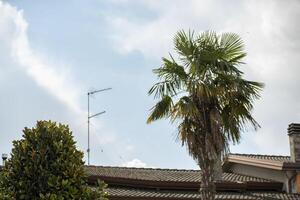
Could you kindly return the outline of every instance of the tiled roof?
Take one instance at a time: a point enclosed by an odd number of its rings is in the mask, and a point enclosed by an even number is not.
[[[172,191],[154,190],[123,188],[108,188],[107,190],[109,197],[109,199],[113,200],[122,199],[126,200],[126,198],[131,199],[129,198],[142,199],[179,199],[183,200],[196,199],[200,199],[199,193],[195,191]],[[217,200],[300,200],[300,195],[295,194],[291,194],[272,192],[218,192],[216,196]]]
[[[95,166],[86,166],[86,172],[88,176],[108,177],[128,179],[149,181],[176,182],[196,182],[200,183],[201,177],[201,170],[188,170],[166,169],[140,168],[113,167]],[[223,181],[226,182],[272,182],[266,179],[255,177],[243,175],[232,173],[223,173]]]
[[[230,166],[230,163],[236,163],[246,165],[251,165],[253,166],[267,168],[277,170],[291,170],[295,171],[296,170],[300,170],[300,162],[293,162],[290,157],[290,156],[267,155],[251,154],[229,154],[226,161],[225,161],[223,165],[223,169],[229,168],[227,167]]]
[[[290,156],[273,155],[268,155],[252,154],[242,154],[232,153],[228,155],[231,156],[236,156],[241,157],[254,159],[267,160],[271,161],[288,162],[292,162]]]
[[[198,182],[200,179],[198,170],[187,170],[169,169],[165,169],[143,168],[137,168],[117,167],[95,166],[89,166],[85,168],[88,175],[105,176],[123,178],[136,179],[140,180],[163,181],[171,181],[192,182]]]
[[[95,166],[86,166],[86,172],[89,177],[97,177],[105,181],[108,185],[107,191],[109,195],[109,200],[169,200],[173,199],[184,200],[200,199],[200,196],[198,192],[200,186],[201,172],[200,170],[189,170],[167,169],[139,168],[113,167]],[[268,200],[300,200],[300,195],[295,195],[276,192],[274,191],[281,191],[283,184],[262,178],[243,175],[232,173],[223,173],[223,180],[216,183],[217,189],[216,200]]]

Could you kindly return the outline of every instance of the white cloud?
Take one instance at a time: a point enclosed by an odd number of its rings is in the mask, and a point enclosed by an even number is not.
[[[154,1],[142,0],[146,10],[149,9],[156,14],[154,18],[142,22],[126,17],[120,15],[107,18],[108,23],[112,26],[115,32],[112,38],[118,51],[125,54],[134,51],[139,51],[146,57],[159,60],[161,56],[167,56],[170,51],[172,52],[172,38],[176,32],[181,29],[193,29],[199,32],[205,30],[212,29],[218,32],[228,31],[238,33],[244,39],[248,56],[246,60],[247,65],[243,69],[246,73],[247,78],[261,81],[265,83],[266,87],[263,93],[262,99],[256,103],[255,112],[255,116],[260,123],[262,127],[257,133],[247,133],[244,138],[245,143],[252,143],[257,152],[264,153],[277,153],[288,154],[289,150],[287,141],[286,130],[288,123],[293,122],[300,122],[300,95],[299,91],[300,79],[300,70],[299,66],[300,60],[300,39],[298,35],[300,31],[298,24],[300,17],[300,2],[296,0],[292,0],[287,2],[278,0],[272,1],[205,1],[200,0],[182,1],[178,0],[170,1]]]
[[[41,88],[61,103],[69,112],[72,119],[67,120],[67,123],[70,123],[72,130],[75,126],[77,132],[86,134],[86,125],[82,127],[82,123],[86,123],[86,112],[80,103],[80,97],[87,93],[83,89],[79,82],[72,73],[71,67],[60,62],[54,61],[50,59],[44,54],[33,49],[28,38],[28,24],[23,15],[23,11],[16,8],[7,3],[0,1],[0,43],[4,50],[6,54],[1,54],[3,59],[8,59],[14,62],[18,68],[26,74]],[[94,119],[94,128],[101,129],[100,134],[90,133],[97,139],[90,142],[105,144],[114,142],[115,138],[114,134],[104,128],[104,126],[96,119]],[[109,133],[108,136],[103,133]]]
[[[79,104],[79,96],[81,92],[80,85],[76,84],[72,79],[72,75],[66,66],[49,64],[49,61],[37,52],[32,49],[29,42],[27,34],[28,23],[26,21],[23,16],[23,12],[11,6],[7,3],[0,2],[0,10],[1,20],[0,24],[1,30],[1,35],[6,37],[2,37],[10,46],[12,58],[15,60],[38,85],[43,88],[60,101],[66,105],[69,109],[77,114],[83,114]]]
[[[192,29],[199,31],[210,29],[219,29],[222,22],[223,24],[224,16],[221,15],[226,9],[226,15],[230,18],[232,10],[236,11],[236,8],[230,7],[227,2],[216,1],[194,0],[187,1],[177,0],[170,1],[166,0],[158,1],[146,0],[140,1],[131,1],[131,3],[144,3],[146,13],[149,10],[157,14],[157,16],[145,23],[144,21],[139,21],[121,16],[111,16],[107,17],[108,24],[110,24],[115,30],[111,37],[114,39],[117,50],[122,53],[126,53],[137,50],[143,53],[147,57],[160,57],[163,55],[167,55],[168,52],[172,51],[172,39],[174,35],[178,30],[185,29],[185,30]],[[239,6],[237,2],[235,6]]]
[[[145,163],[140,160],[135,158],[135,159],[132,160],[122,164],[122,166],[127,167],[132,167],[143,168],[147,167],[146,163]]]

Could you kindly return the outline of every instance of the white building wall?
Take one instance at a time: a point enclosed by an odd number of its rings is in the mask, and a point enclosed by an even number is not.
[[[293,172],[289,172],[276,170],[263,168],[259,167],[234,163],[231,167],[230,170],[235,173],[252,176],[259,177],[276,181],[284,183],[283,184],[283,190],[287,192],[291,192],[293,191],[289,191],[288,180],[293,177]]]

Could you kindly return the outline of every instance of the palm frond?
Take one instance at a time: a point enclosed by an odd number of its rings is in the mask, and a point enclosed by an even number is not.
[[[238,63],[247,55],[244,51],[244,45],[242,39],[237,34],[233,33],[223,33],[220,37],[220,48],[222,48],[223,56],[222,54],[223,59],[229,62],[234,63]]]
[[[166,95],[164,96],[163,96],[161,100],[151,109],[152,111],[147,120],[147,123],[150,123],[154,121],[162,118],[167,117],[170,115],[170,112],[172,108],[173,104],[172,98],[170,96]]]
[[[149,95],[154,94],[155,99],[156,98],[160,98],[166,95],[173,96],[175,95],[182,90],[182,88],[185,84],[186,80],[188,76],[185,71],[183,67],[177,64],[173,58],[171,57],[172,60],[166,59],[168,58],[163,58],[163,64],[160,68],[152,70],[162,81],[157,83],[152,86],[148,92]]]
[[[149,96],[150,95],[154,94],[154,98],[163,98],[165,96],[174,96],[178,93],[178,89],[174,83],[175,82],[167,81],[161,81],[163,82],[159,82],[153,85],[148,92]]]
[[[188,34],[185,31],[181,30],[182,31],[178,31],[175,36],[174,39],[175,50],[176,50],[178,54],[184,57],[188,60],[192,59],[193,58],[192,56],[194,53],[196,46],[194,43],[194,32],[189,31]]]
[[[196,117],[200,115],[199,114],[197,107],[190,97],[186,96],[183,96],[175,103],[171,112],[171,117],[172,121],[173,121],[179,118],[180,119],[182,119],[186,117],[198,118]]]
[[[174,81],[181,81],[186,79],[187,77],[187,75],[184,69],[181,65],[178,65],[172,57],[171,55],[171,59],[173,60],[170,60],[166,58],[162,58],[163,62],[163,63],[162,67],[153,70],[154,73],[157,74],[158,77],[165,80]]]

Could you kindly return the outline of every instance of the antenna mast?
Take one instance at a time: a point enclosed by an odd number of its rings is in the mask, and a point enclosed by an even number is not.
[[[92,91],[87,93],[88,99],[88,147],[87,151],[88,157],[88,165],[90,165],[90,119],[97,116],[105,113],[105,111],[100,112],[92,115],[90,115],[90,99],[89,101],[90,95],[92,95],[96,93],[108,90],[110,90],[113,88],[104,88],[106,89],[96,90]]]

